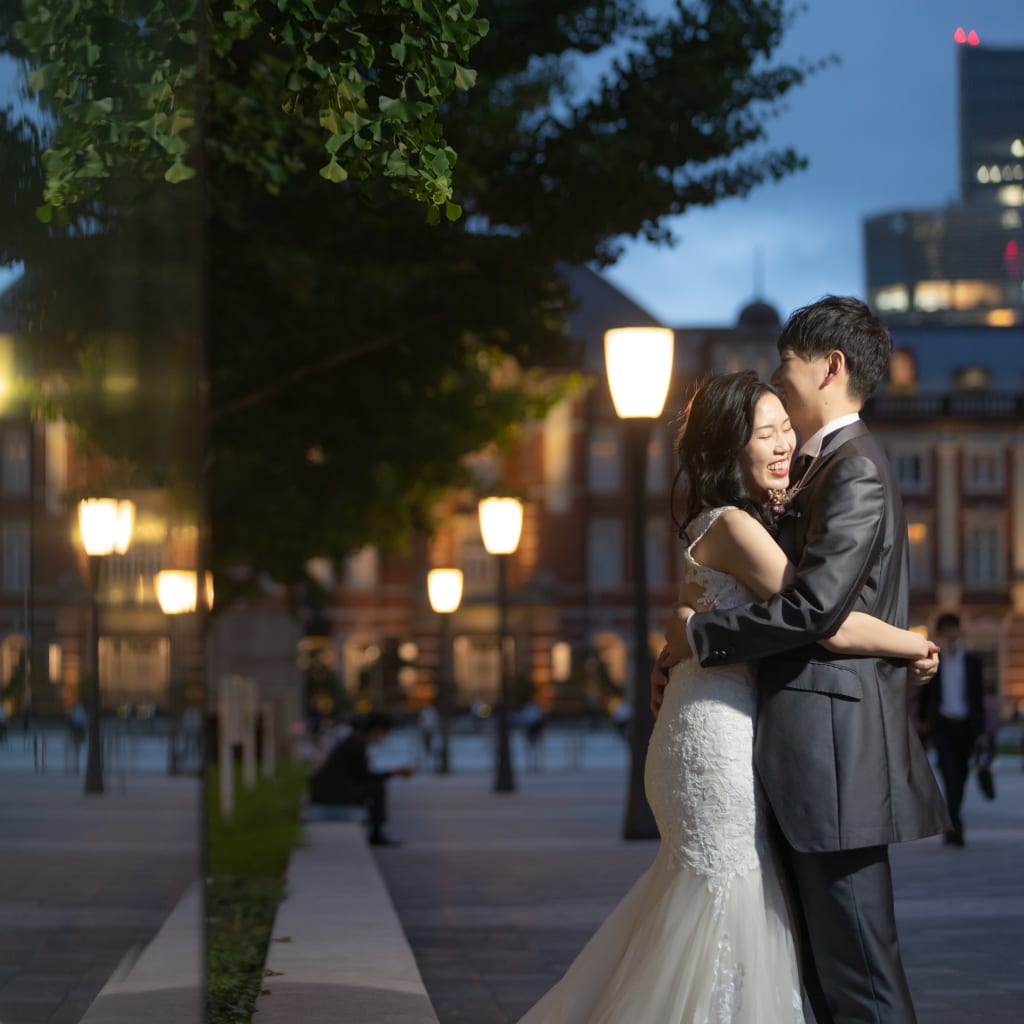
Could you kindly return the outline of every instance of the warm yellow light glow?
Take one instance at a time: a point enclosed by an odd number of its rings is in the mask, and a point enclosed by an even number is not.
[[[115,551],[120,554],[125,553],[130,545],[134,523],[135,507],[132,501],[100,498],[96,499],[85,499],[79,502],[79,530],[86,553],[90,555],[108,555]]]
[[[918,282],[915,288],[914,297],[914,307],[925,312],[932,312],[942,309],[949,309],[952,303],[952,282],[948,280],[928,280]]]
[[[133,534],[135,518],[135,506],[133,502],[126,500],[117,502],[117,513],[114,549],[118,554],[124,554],[130,545]]]
[[[165,614],[171,615],[195,612],[197,604],[196,572],[191,570],[162,570],[155,575],[155,589],[161,609]],[[205,594],[208,608],[213,608],[213,576],[208,571],[205,575]]]
[[[911,543],[921,543],[927,538],[927,524],[920,522],[910,522],[907,528],[908,538]]]
[[[605,359],[610,388],[617,415],[621,418],[656,418],[661,415],[671,378],[674,343],[674,332],[667,328],[617,328],[605,332]]]
[[[1024,142],[1019,138],[1015,138],[1011,145],[1011,153],[1016,157],[1024,157]]]
[[[997,192],[997,200],[1001,205],[1014,207],[1024,205],[1024,187],[1017,185],[1006,185]]]
[[[906,286],[900,285],[894,285],[879,289],[875,294],[874,304],[879,312],[906,312],[909,307],[909,295]]]
[[[451,613],[457,610],[461,602],[463,587],[463,574],[461,570],[452,568],[437,568],[429,571],[427,577],[428,596],[432,610],[436,613]]]
[[[1016,321],[1016,315],[1013,309],[1007,308],[993,309],[986,315],[986,325],[996,327],[1013,327]]]
[[[482,500],[478,507],[481,532],[486,550],[491,554],[509,554],[515,551],[519,542],[523,521],[523,505],[518,499],[510,498],[491,497]]]
[[[14,360],[14,352],[13,339],[8,335],[0,335],[0,411],[3,411],[13,388]]]

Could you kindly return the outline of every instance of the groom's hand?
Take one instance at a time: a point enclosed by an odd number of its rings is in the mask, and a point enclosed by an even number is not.
[[[940,647],[929,640],[928,645],[928,653],[923,657],[909,663],[908,669],[909,680],[913,685],[920,686],[930,682],[938,670]]]

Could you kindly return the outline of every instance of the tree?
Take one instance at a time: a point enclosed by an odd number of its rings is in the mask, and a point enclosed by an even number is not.
[[[346,0],[147,0],[77,0],[70,4],[24,0],[24,16],[14,29],[32,67],[27,83],[57,114],[45,155],[46,193],[41,215],[96,195],[103,180],[121,176],[179,183],[194,176],[192,161],[203,120],[202,95],[240,115],[203,138],[211,159],[240,168],[273,192],[309,164],[286,145],[291,120],[316,127],[327,160],[318,173],[333,182],[383,177],[413,197],[458,213],[448,202],[455,154],[442,137],[437,111],[453,90],[470,88],[476,74],[463,63],[488,27],[476,16],[477,0],[380,0],[356,3]]]
[[[791,16],[784,0],[693,0],[656,15],[628,0],[487,0],[488,34],[473,47],[474,89],[450,91],[438,114],[459,160],[453,197],[465,212],[461,220],[429,225],[408,194],[397,194],[386,174],[368,172],[358,184],[320,175],[325,130],[312,102],[279,118],[275,104],[282,79],[276,41],[263,32],[238,33],[222,60],[211,47],[206,137],[204,250],[210,402],[208,473],[218,594],[228,596],[231,567],[248,566],[250,582],[264,570],[283,582],[300,582],[310,555],[340,557],[367,543],[389,550],[431,527],[438,496],[471,480],[465,455],[510,438],[527,416],[541,415],[553,396],[542,368],[572,366],[574,342],[563,333],[570,298],[557,270],[561,264],[612,263],[630,235],[666,245],[673,240],[669,218],[783,177],[803,166],[795,151],[767,146],[766,122],[815,66],[779,63],[774,56]],[[110,174],[90,210],[102,220],[135,208],[126,176]],[[243,7],[266,25],[287,7],[327,10],[314,0],[276,0]],[[372,7],[383,18],[396,7],[383,3]],[[246,157],[266,151],[268,165]]]
[[[765,121],[812,67],[771,63],[789,18],[784,4],[734,0],[677,6],[660,18],[620,0],[492,0],[485,8],[492,30],[473,52],[478,81],[471,93],[453,95],[442,117],[460,157],[455,193],[466,214],[459,223],[428,227],[397,197],[293,181],[274,198],[249,187],[230,167],[210,168],[215,195],[210,224],[212,420],[211,437],[214,551],[229,563],[248,560],[281,579],[301,578],[303,559],[314,553],[338,557],[367,542],[391,549],[415,530],[429,530],[438,494],[467,482],[463,456],[514,432],[527,414],[543,412],[544,392],[494,384],[508,358],[523,367],[571,365],[572,351],[563,329],[569,300],[557,270],[559,263],[612,262],[627,235],[670,241],[669,217],[780,178],[803,165],[793,150],[765,148]],[[605,57],[604,70],[590,88],[580,75],[584,60]]]

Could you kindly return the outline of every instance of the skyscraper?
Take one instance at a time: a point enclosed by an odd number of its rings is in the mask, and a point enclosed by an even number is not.
[[[893,325],[1010,327],[1024,323],[1024,49],[982,47],[976,33],[957,30],[958,60],[960,201],[944,208],[891,210],[864,219],[864,239],[868,300]]]
[[[961,200],[967,204],[981,204],[1017,207],[1024,205],[1024,49],[996,48],[968,44],[957,47],[959,90],[959,147]]]

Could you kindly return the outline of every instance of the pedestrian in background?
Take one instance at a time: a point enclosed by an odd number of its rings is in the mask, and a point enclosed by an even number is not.
[[[960,618],[954,613],[944,613],[937,619],[935,641],[941,648],[939,669],[932,681],[920,688],[919,715],[924,724],[925,737],[936,751],[941,779],[952,826],[945,834],[946,844],[965,846],[964,828],[960,812],[971,759],[985,734],[985,717],[981,658],[962,647]]]
[[[309,778],[309,797],[313,804],[364,806],[368,811],[369,843],[375,846],[391,846],[399,844],[387,836],[383,827],[387,819],[386,783],[393,776],[408,777],[415,773],[411,766],[404,766],[388,771],[373,771],[370,766],[368,746],[383,741],[392,729],[393,723],[391,716],[382,712],[372,712],[364,718],[356,719],[343,737],[330,748],[325,758]]]
[[[439,766],[440,740],[440,716],[434,704],[428,703],[420,710],[417,723],[421,742],[422,754],[428,768],[433,765],[435,771]]]

